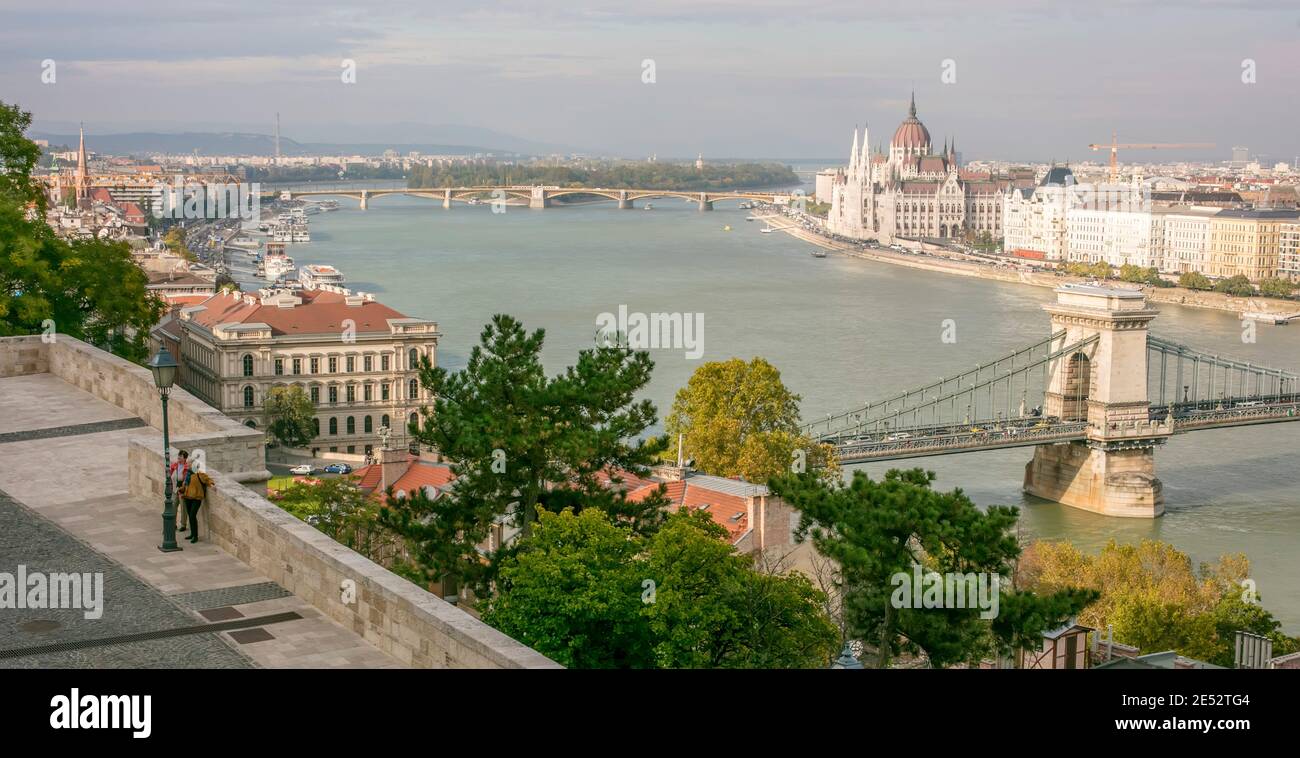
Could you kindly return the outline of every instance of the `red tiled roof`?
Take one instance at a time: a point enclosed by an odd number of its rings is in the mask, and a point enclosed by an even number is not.
[[[693,484],[687,480],[666,482],[666,494],[672,506],[678,508],[685,507],[694,510],[705,508],[715,522],[727,530],[732,544],[748,531],[748,506],[745,498],[713,490],[698,484]],[[659,487],[659,483],[651,482],[628,493],[628,499],[633,502],[640,502],[651,496]]]
[[[394,491],[410,492],[427,486],[440,487],[450,483],[455,478],[449,465],[420,458],[408,453],[406,461],[406,469],[392,485]],[[369,491],[378,491],[382,478],[382,465],[372,464],[354,470],[353,475],[359,477],[357,484],[361,489]]]
[[[207,328],[230,323],[264,323],[270,326],[274,335],[321,334],[341,331],[343,320],[350,319],[355,322],[355,331],[359,333],[385,333],[389,331],[388,319],[399,319],[407,317],[389,307],[374,301],[364,302],[359,305],[346,305],[344,294],[317,290],[306,290],[298,293],[304,302],[291,308],[282,308],[272,305],[261,305],[256,296],[250,296],[253,302],[247,302],[243,295],[219,293],[203,303],[204,310],[193,312],[192,321]]]

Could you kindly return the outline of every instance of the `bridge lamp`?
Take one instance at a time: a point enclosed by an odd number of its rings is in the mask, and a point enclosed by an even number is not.
[[[182,549],[175,542],[175,511],[170,464],[170,450],[168,412],[169,393],[174,383],[178,368],[178,364],[165,345],[161,345],[159,350],[147,364],[151,372],[162,403],[162,421],[164,464],[164,484],[163,539],[159,549],[164,552],[174,552]]]

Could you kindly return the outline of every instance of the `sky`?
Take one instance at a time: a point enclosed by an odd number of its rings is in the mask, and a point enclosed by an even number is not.
[[[0,2],[0,100],[19,103],[49,132],[85,121],[88,134],[128,131],[272,131],[278,110],[286,138],[326,142],[438,142],[437,125],[464,125],[591,152],[636,157],[846,158],[855,126],[870,125],[872,142],[885,144],[905,115],[911,90],[935,144],[954,136],[965,160],[1065,161],[1105,158],[1086,147],[1118,133],[1121,142],[1212,142],[1213,150],[1172,150],[1144,155],[1172,159],[1225,160],[1235,144],[1273,161],[1291,161],[1300,150],[1300,4],[1292,0],[1146,0],[1070,2],[1027,0],[802,0],[573,0],[484,0],[364,3],[329,0],[226,0],[216,3],[134,1]],[[355,61],[355,82],[344,83],[344,60]]]

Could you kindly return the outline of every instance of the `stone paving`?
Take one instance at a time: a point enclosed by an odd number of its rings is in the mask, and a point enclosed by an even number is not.
[[[137,425],[125,411],[46,374],[0,378],[0,572],[15,573],[19,564],[31,571],[103,574],[104,612],[100,619],[85,619],[82,610],[0,609],[0,667],[131,667],[150,668],[337,667],[396,668],[400,663],[206,540],[192,545],[177,534],[181,552],[159,552],[162,504],[137,501],[127,492],[126,441],[134,437],[161,440],[159,431]],[[237,621],[290,611],[299,618],[231,631],[187,632],[179,636],[24,655],[13,652],[54,643],[83,644],[127,634],[179,629],[213,622],[211,615]]]

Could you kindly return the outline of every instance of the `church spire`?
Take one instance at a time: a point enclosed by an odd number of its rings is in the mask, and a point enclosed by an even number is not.
[[[916,118],[916,114],[915,93],[913,88],[911,95],[909,110],[909,118]]]
[[[84,122],[80,127],[80,137],[78,155],[78,163],[76,171],[76,195],[78,199],[89,197],[88,185],[87,164],[84,134]]]

